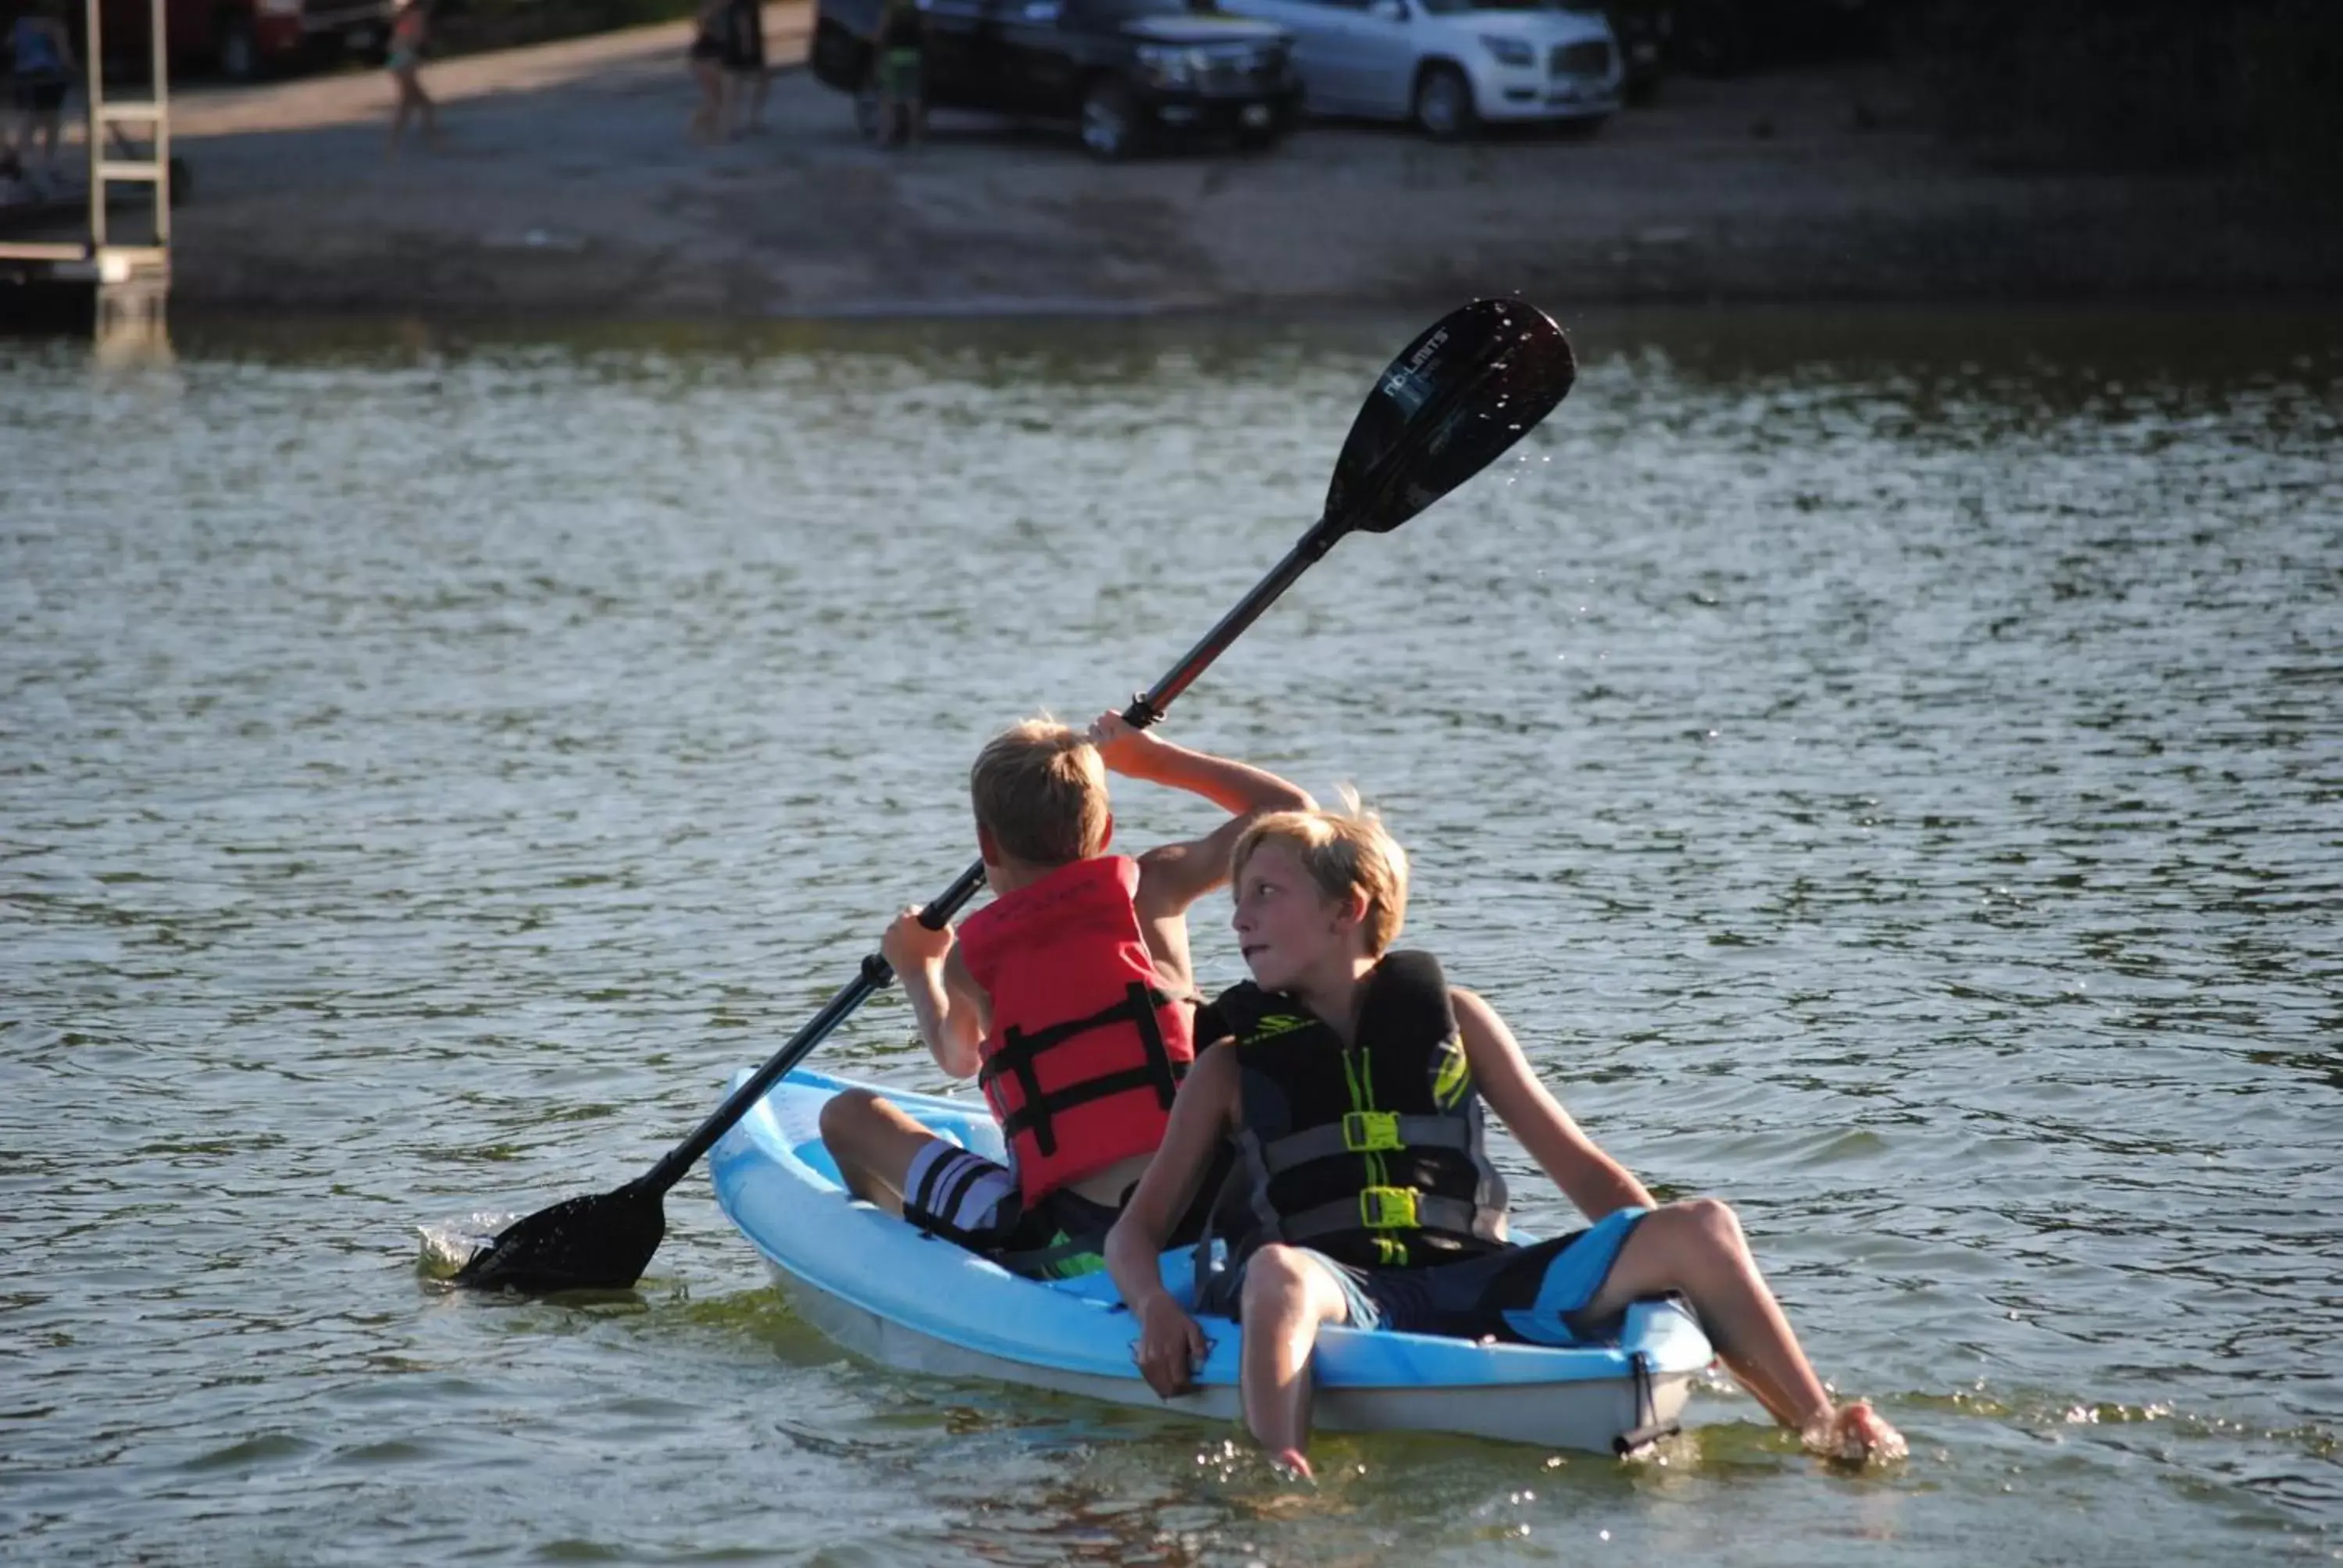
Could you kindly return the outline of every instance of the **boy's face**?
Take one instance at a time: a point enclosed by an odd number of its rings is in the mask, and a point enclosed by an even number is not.
[[[1307,974],[1332,958],[1347,958],[1359,940],[1360,921],[1346,901],[1327,897],[1288,847],[1273,841],[1260,844],[1249,858],[1236,885],[1232,924],[1242,952],[1257,983],[1268,990],[1289,990]]]

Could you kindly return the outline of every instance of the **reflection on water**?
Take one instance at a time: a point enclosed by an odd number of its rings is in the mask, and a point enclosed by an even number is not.
[[[1644,1466],[1435,1439],[1327,1439],[1324,1488],[1298,1497],[1219,1430],[1005,1390],[873,1373],[789,1316],[694,1181],[639,1293],[587,1305],[472,1302],[417,1276],[417,1229],[605,1187],[646,1167],[849,976],[888,913],[966,862],[965,763],[982,735],[1024,710],[1105,707],[1175,658],[1301,534],[1369,378],[1416,323],[528,327],[182,323],[170,360],[116,366],[59,345],[0,347],[0,1181],[6,1181],[0,1521],[38,1559],[411,1562],[425,1554],[873,1562],[1535,1562],[1621,1553],[1805,1563],[1876,1552],[1945,1563],[2328,1556],[2338,1546],[2339,1058],[2343,482],[2336,465],[2343,326],[2320,317],[1869,313],[1590,317],[1572,399],[1496,470],[1390,538],[1345,541],[1183,699],[1182,735],[1379,801],[1418,857],[1411,932],[1503,1008],[1574,1112],[1656,1189],[1735,1198],[1826,1377],[1881,1399],[1915,1443],[1900,1473],[1831,1474],[1721,1383],[1694,1401],[1695,1430]],[[932,1088],[894,995],[824,1048],[828,1063]],[[1128,842],[1192,831],[1189,802],[1130,789],[1117,807]],[[1196,925],[1208,978],[1238,972],[1212,908]],[[1509,1151],[1532,1223],[1562,1216]]]

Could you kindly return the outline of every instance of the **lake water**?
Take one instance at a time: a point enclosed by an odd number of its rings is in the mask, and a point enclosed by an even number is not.
[[[417,1229],[608,1187],[646,1167],[850,977],[887,916],[967,863],[964,768],[986,734],[1035,708],[1086,718],[1157,676],[1303,531],[1371,377],[1418,323],[843,326],[725,330],[183,326],[170,362],[104,364],[77,345],[0,345],[0,1558],[47,1563],[578,1562],[1359,1563],[2325,1562],[2343,1555],[2343,318],[1765,312],[1571,319],[1586,367],[1571,400],[1499,467],[1392,537],[1345,541],[1188,694],[1171,733],[1378,801],[1418,861],[1409,934],[1501,1007],[1565,1104],[1655,1190],[1733,1199],[1825,1377],[1878,1400],[1914,1443],[1906,1465],[1855,1476],[1822,1468],[1721,1382],[1656,1463],[1451,1440],[1324,1437],[1319,1491],[1280,1485],[1225,1429],[858,1364],[789,1314],[696,1175],[669,1199],[669,1237],[639,1292],[582,1307],[453,1296],[422,1274]],[[824,1065],[938,1087],[893,992],[824,1048]],[[1118,799],[1126,842],[1184,836],[1212,819],[1197,802],[1131,786]],[[1217,900],[1195,922],[1206,977],[1240,974]],[[1563,1221],[1550,1187],[1521,1181],[1529,1222]]]

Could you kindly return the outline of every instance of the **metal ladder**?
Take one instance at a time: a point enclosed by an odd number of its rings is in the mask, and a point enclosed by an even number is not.
[[[104,79],[103,0],[86,0],[86,48],[89,179],[88,198],[89,245],[103,283],[125,283],[136,267],[166,266],[170,235],[170,145],[167,107],[168,45],[165,0],[150,0],[150,97],[128,102],[109,102]],[[108,241],[108,186],[121,182],[147,185],[152,199],[153,239],[150,245],[116,246]],[[116,127],[148,126],[149,156],[120,156],[113,145]]]

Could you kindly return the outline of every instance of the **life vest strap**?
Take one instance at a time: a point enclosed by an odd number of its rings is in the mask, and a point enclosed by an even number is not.
[[[1444,1231],[1459,1235],[1473,1235],[1478,1210],[1467,1201],[1402,1188],[1368,1187],[1351,1198],[1325,1203],[1280,1220],[1278,1229],[1286,1242],[1300,1244],[1325,1235],[1366,1230],[1378,1232],[1400,1230]]]
[[[1166,1047],[1157,1010],[1174,1000],[1169,992],[1132,980],[1121,1000],[1089,1016],[1028,1031],[1012,1025],[980,1069],[979,1084],[984,1089],[1004,1075],[1014,1076],[1020,1091],[1017,1109],[1000,1121],[1005,1136],[1011,1139],[1030,1131],[1042,1157],[1055,1155],[1058,1144],[1052,1120],[1057,1114],[1100,1099],[1141,1089],[1152,1089],[1161,1109],[1169,1111],[1182,1075]],[[1050,1094],[1042,1091],[1035,1060],[1038,1054],[1089,1032],[1125,1022],[1132,1024],[1140,1037],[1145,1055],[1145,1065],[1073,1084]]]
[[[1050,1118],[1083,1104],[1136,1090],[1153,1088],[1157,1076],[1151,1068],[1141,1067],[1111,1073],[1068,1087],[1041,1100],[1029,1101],[1001,1122],[1003,1136],[1012,1138],[1031,1129],[1039,1135]],[[1044,1139],[1044,1153],[1052,1151]]]
[[[1371,1112],[1349,1112],[1340,1122],[1322,1124],[1264,1142],[1261,1156],[1270,1177],[1317,1160],[1368,1152],[1398,1151],[1408,1147],[1470,1151],[1473,1146],[1472,1128],[1458,1116]]]

